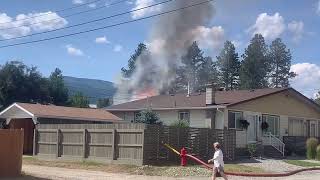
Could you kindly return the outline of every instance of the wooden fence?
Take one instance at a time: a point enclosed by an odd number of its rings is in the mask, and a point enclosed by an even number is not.
[[[283,141],[285,144],[285,150],[288,155],[291,155],[293,153],[300,156],[305,156],[306,154],[306,140],[311,137],[300,136],[283,136]],[[320,138],[314,137],[319,140],[320,143]]]
[[[187,148],[188,153],[192,154],[203,160],[211,159],[214,153],[212,144],[215,142],[221,143],[224,154],[225,160],[235,160],[236,139],[236,134],[235,130],[224,130],[204,128],[183,128],[164,126],[149,126],[145,129],[144,148],[144,164],[152,164],[156,162],[170,161],[171,162],[179,162],[179,157],[174,154],[163,146],[162,143],[167,143],[179,150],[183,147]]]
[[[179,128],[164,126],[136,124],[39,124],[35,130],[34,139],[34,155],[43,158],[49,158],[83,160],[85,159],[108,163],[120,163],[141,165],[144,164],[153,164],[159,162],[167,162],[178,161],[178,157],[163,146],[162,143],[168,143],[178,149],[185,147],[189,148],[189,152],[203,159],[207,159],[213,155],[212,144],[217,141],[221,143],[227,161],[228,160],[234,160],[235,148],[235,131],[231,130],[218,130],[202,128]]]
[[[0,167],[0,178],[7,177],[13,177],[18,176],[21,174],[22,162],[23,146],[24,140],[24,133],[23,129],[14,129],[7,130],[1,129],[0,132],[0,160],[1,158]]]

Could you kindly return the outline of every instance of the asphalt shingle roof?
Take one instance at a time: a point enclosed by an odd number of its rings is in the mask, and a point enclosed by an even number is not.
[[[31,113],[37,117],[41,117],[60,118],[74,119],[85,120],[106,121],[115,122],[120,121],[122,120],[118,117],[107,111],[103,109],[78,108],[50,105],[35,104],[23,103],[15,103],[19,106]]]
[[[169,95],[160,95],[125,103],[111,106],[106,109],[109,110],[124,110],[141,109],[149,107],[156,109],[157,108],[179,108],[202,107],[206,107],[205,93],[199,93],[191,94],[188,98],[186,93],[179,93],[181,94]],[[267,95],[283,91],[288,88],[265,88],[267,89],[243,90],[221,91],[216,91],[215,96],[215,105],[226,105],[226,106],[257,98]]]

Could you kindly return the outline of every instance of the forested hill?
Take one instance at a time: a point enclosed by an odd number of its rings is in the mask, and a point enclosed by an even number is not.
[[[116,90],[114,87],[112,82],[100,80],[93,79],[79,78],[67,76],[64,76],[64,80],[65,84],[69,91],[69,96],[71,96],[77,92],[81,92],[86,96],[89,98],[91,104],[96,104],[97,100],[100,98],[104,98],[111,97],[115,94]]]

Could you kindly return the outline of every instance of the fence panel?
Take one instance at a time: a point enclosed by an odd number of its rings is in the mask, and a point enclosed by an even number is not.
[[[88,159],[106,163],[110,162],[132,164],[142,164],[143,158],[144,125],[134,124],[130,125],[124,124],[58,124],[47,124],[36,127],[34,138],[35,145],[34,154],[42,158],[46,156],[62,159],[73,159],[77,160]],[[122,128],[128,128],[126,129],[120,129]],[[93,129],[86,129],[91,128]]]
[[[35,144],[34,155],[48,155],[58,159],[71,158],[80,160],[85,159],[95,160],[105,162],[133,164],[154,164],[160,162],[179,162],[180,158],[167,149],[161,144],[167,143],[179,150],[183,147],[186,147],[189,153],[194,155],[201,159],[205,160],[211,158],[213,154],[212,144],[217,141],[221,143],[226,160],[234,160],[235,140],[235,130],[222,130],[203,128],[184,128],[154,125],[124,124],[52,124],[46,124],[37,127],[35,131]]]
[[[206,160],[213,156],[213,149],[212,144],[215,142],[220,142],[222,146],[222,149],[227,160],[235,160],[236,135],[234,130],[223,130],[203,128],[186,128],[172,127],[162,126],[148,125],[145,130],[144,153],[144,164],[157,163],[165,161],[172,162],[178,162],[180,158],[161,145],[163,143],[168,143],[179,151],[182,147],[186,147],[189,153],[194,155],[201,159]]]
[[[22,161],[23,146],[24,140],[24,131],[19,129],[15,129],[5,130],[1,129],[0,132],[0,158],[2,162],[1,164],[0,162],[0,178],[9,177],[13,177],[21,175]]]

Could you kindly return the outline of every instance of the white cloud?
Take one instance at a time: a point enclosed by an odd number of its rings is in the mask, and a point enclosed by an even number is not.
[[[318,92],[320,81],[320,66],[315,64],[309,63],[299,63],[291,66],[291,71],[296,73],[297,75],[296,77],[291,80],[291,85],[296,89],[301,92],[305,95],[310,98],[315,98],[315,94]]]
[[[316,12],[319,16],[320,14],[320,0],[317,2],[316,8]]]
[[[160,11],[161,9],[161,5],[157,5],[159,6],[155,6],[148,8],[143,9],[138,11],[132,12],[132,18],[135,19],[140,18],[149,14]],[[136,0],[135,4],[135,8],[134,6],[133,10],[136,9],[137,9],[149,6],[155,3],[155,0]]]
[[[92,3],[88,5],[88,7],[93,8],[97,7],[96,6],[96,4],[94,3]]]
[[[258,33],[263,35],[265,39],[272,40],[278,37],[285,31],[286,25],[285,25],[283,17],[278,13],[276,13],[273,15],[269,15],[266,13],[261,13],[257,18],[255,24],[250,27],[247,31],[248,32],[254,34]]]
[[[115,45],[113,49],[114,52],[119,52],[123,50],[123,47],[120,45]]]
[[[303,35],[304,31],[304,23],[301,21],[293,21],[288,24],[288,29],[293,35],[293,41],[296,42],[300,41]]]
[[[67,20],[61,17],[57,14],[54,12],[49,11],[47,12],[23,14],[18,14],[15,18],[11,17],[4,13],[0,13],[0,37],[7,39],[10,38],[14,38],[14,37],[27,35],[34,32],[38,32],[42,31],[51,30],[58,28],[64,27],[68,24]]]
[[[200,26],[195,29],[191,32],[195,35],[195,40],[198,42],[200,47],[206,49],[216,49],[221,48],[225,40],[225,36],[224,29],[220,26],[214,26],[210,28],[202,26]]]
[[[77,48],[70,44],[68,45],[66,45],[65,48],[66,48],[69,55],[76,56],[83,56],[84,55],[83,51]]]
[[[84,0],[72,0],[72,3],[75,4],[82,4],[86,1]]]
[[[107,36],[102,36],[104,37],[97,37],[95,40],[96,43],[101,44],[108,44],[111,42],[105,37]]]

